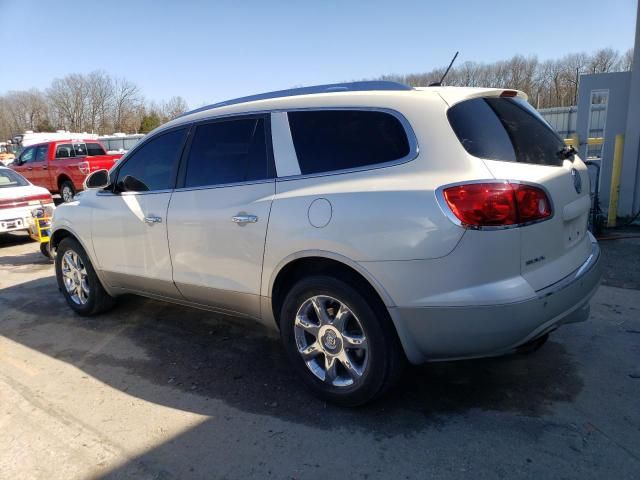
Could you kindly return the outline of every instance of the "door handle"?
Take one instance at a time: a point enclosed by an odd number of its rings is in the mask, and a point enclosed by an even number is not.
[[[31,171],[34,169],[31,167],[27,167],[27,170]]]
[[[145,217],[144,218],[144,222],[149,225],[150,225],[163,222],[161,217],[153,216],[147,216]]]
[[[242,214],[241,215],[237,215],[232,217],[232,221],[237,224],[242,225],[246,224],[247,223],[255,223],[258,221],[258,217],[254,215],[250,215]]]
[[[43,170],[47,170],[49,168],[47,166],[43,166],[42,168]]]

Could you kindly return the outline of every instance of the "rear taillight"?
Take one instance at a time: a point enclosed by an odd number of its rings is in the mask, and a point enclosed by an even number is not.
[[[21,207],[30,206],[41,206],[50,204],[54,203],[51,194],[46,194],[40,194],[14,198],[10,199],[6,199],[0,200],[0,209],[4,209]]]
[[[544,219],[551,216],[551,204],[544,190],[538,187],[516,183],[502,182],[490,183],[489,182],[458,185],[446,188],[442,192],[445,201],[450,210],[463,225],[471,227],[514,226]]]
[[[81,162],[79,162],[78,165],[77,165],[81,173],[86,175],[90,173],[90,166],[89,162],[85,161]]]

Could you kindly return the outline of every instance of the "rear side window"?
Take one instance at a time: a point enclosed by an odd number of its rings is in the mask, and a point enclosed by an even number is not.
[[[103,155],[106,153],[105,152],[103,148],[100,144],[96,143],[86,143],[86,155],[88,156],[92,156]]]
[[[75,156],[86,156],[87,154],[87,148],[85,144],[83,143],[74,143],[73,145],[75,153]]]
[[[61,144],[56,147],[56,151],[55,158],[67,158],[74,157],[75,155],[73,147],[71,144]]]
[[[293,141],[302,175],[369,166],[402,159],[409,155],[410,147],[406,132],[400,121],[393,115],[384,112],[356,110],[322,110],[288,112],[289,122]]]
[[[35,162],[47,161],[46,160],[49,146],[50,145],[46,144],[45,145],[41,145],[37,147],[35,158]]]
[[[136,191],[145,191],[164,190],[173,188],[173,174],[175,165],[182,150],[183,144],[187,129],[181,128],[155,136],[132,152],[131,156],[127,157],[126,162],[119,168],[117,176],[118,183],[122,182],[126,176],[131,176],[138,181],[139,187]]]
[[[460,142],[469,154],[482,158],[496,160],[535,164],[561,166],[564,158],[563,151],[565,144],[557,134],[525,100],[517,98],[479,98],[461,102],[450,108],[447,113],[449,121]]]
[[[220,121],[197,125],[188,157],[185,183],[185,187],[209,186],[266,179],[274,177],[269,172],[264,118],[251,118]]]

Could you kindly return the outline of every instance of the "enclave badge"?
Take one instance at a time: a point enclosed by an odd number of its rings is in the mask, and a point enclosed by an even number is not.
[[[580,194],[582,189],[582,182],[581,177],[578,171],[574,168],[572,168],[571,173],[571,174],[573,181],[574,187],[577,193]]]

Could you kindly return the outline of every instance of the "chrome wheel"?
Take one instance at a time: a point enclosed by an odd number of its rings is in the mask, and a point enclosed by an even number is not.
[[[304,301],[298,310],[295,318],[294,331],[297,349],[310,371],[318,378],[328,384],[339,387],[351,386],[362,377],[366,370],[368,363],[368,344],[363,327],[357,317],[344,303],[330,296],[315,296]]]
[[[67,250],[64,254],[61,263],[61,269],[64,286],[72,301],[79,305],[84,305],[88,302],[90,290],[86,268],[78,254],[72,250]]]
[[[74,197],[73,191],[68,185],[64,185],[61,192],[61,196],[64,202],[71,202],[73,199],[73,195]]]

